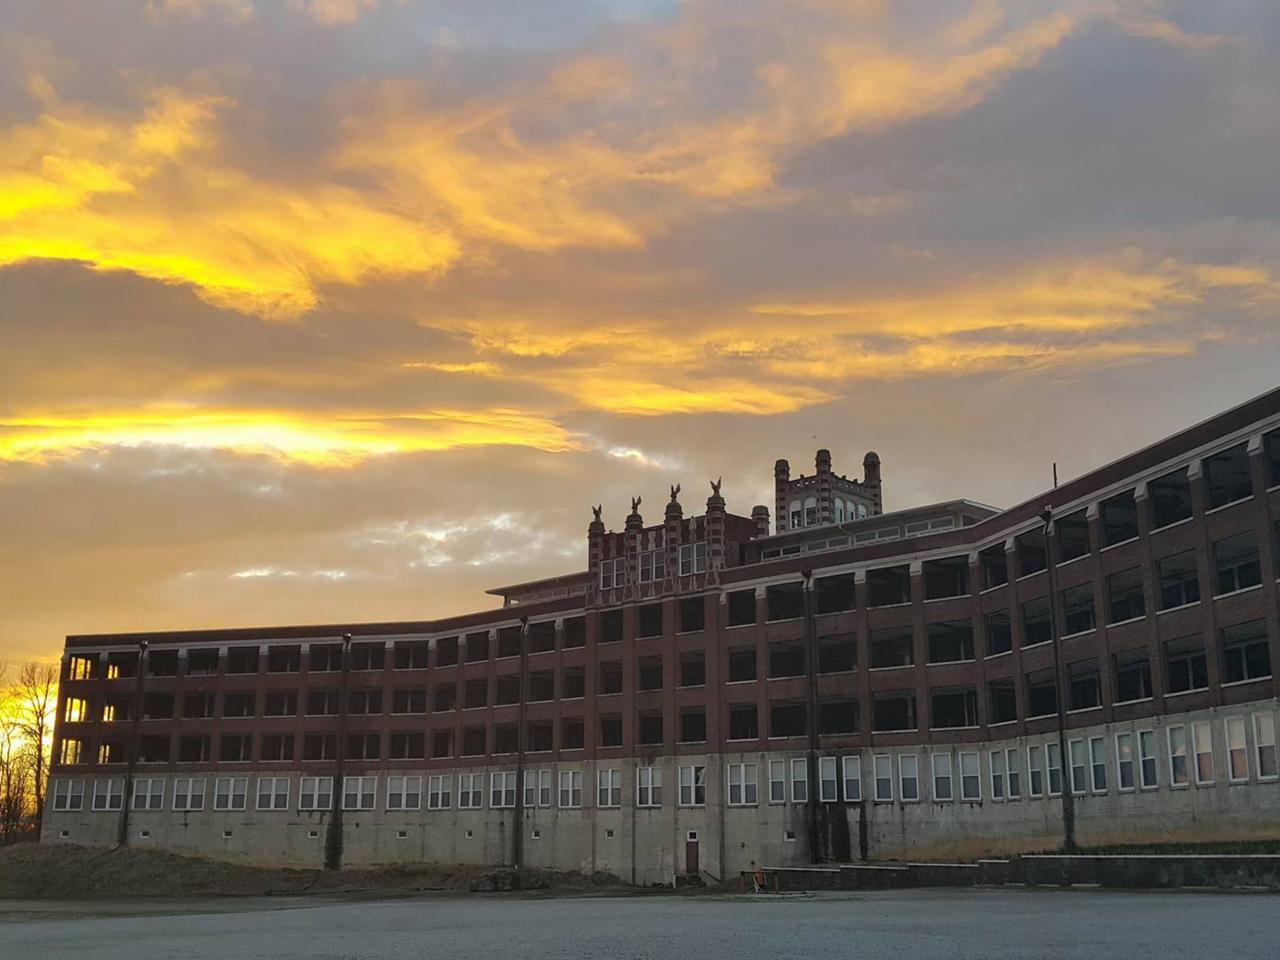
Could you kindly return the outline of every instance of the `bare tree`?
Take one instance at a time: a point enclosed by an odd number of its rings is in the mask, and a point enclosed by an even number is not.
[[[48,741],[52,728],[58,693],[58,668],[51,664],[27,663],[20,669],[16,685],[17,721],[28,752],[36,820],[41,819],[45,800],[50,745]]]

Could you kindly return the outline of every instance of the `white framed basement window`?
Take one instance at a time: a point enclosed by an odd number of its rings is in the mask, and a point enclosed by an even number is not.
[[[821,802],[837,802],[839,798],[838,793],[839,788],[837,758],[833,757],[821,757],[819,761],[819,798]]]
[[[565,770],[559,772],[559,808],[575,809],[582,807],[582,772],[578,770]]]
[[[135,778],[133,787],[132,810],[162,810],[164,803],[165,783],[163,778]]]
[[[961,752],[959,756],[959,763],[961,787],[961,799],[965,801],[981,801],[980,755],[976,752]]]
[[[399,775],[388,777],[387,796],[386,802],[388,811],[403,810],[417,810],[421,808],[422,790],[422,777],[418,775]]]
[[[893,802],[892,756],[885,754],[878,754],[873,756],[874,798],[875,802]]]
[[[918,758],[916,754],[900,754],[898,758],[899,780],[899,795],[902,802],[915,802],[919,800],[919,781]]]
[[[931,767],[933,782],[933,799],[937,802],[945,802],[953,800],[952,758],[950,753],[932,753],[931,758]]]
[[[332,809],[333,803],[333,777],[304,776],[300,779],[299,800],[299,810],[314,811],[327,811]]]
[[[1028,781],[1029,797],[1038,799],[1042,797],[1044,793],[1043,748],[1038,745],[1031,745],[1027,747],[1028,767]]]
[[[1245,721],[1242,716],[1224,718],[1224,731],[1227,750],[1227,765],[1229,782],[1234,783],[1248,782],[1249,776],[1249,765]]]
[[[1009,800],[1020,800],[1022,786],[1021,781],[1021,752],[1016,748],[1007,748],[1006,753],[1007,779],[1007,795]]]
[[[191,812],[204,810],[205,802],[206,782],[204,778],[175,778],[173,792],[173,810]]]
[[[768,764],[769,782],[769,803],[774,804],[786,803],[786,762],[782,760],[770,760]]]
[[[807,803],[809,798],[809,788],[807,758],[792,758],[790,764],[791,802],[796,803]]]
[[[490,774],[490,807],[494,809],[507,809],[514,808],[516,803],[516,771],[499,771]]]
[[[256,810],[288,810],[290,785],[290,778],[286,776],[277,777],[259,777],[257,781]]]
[[[219,778],[215,779],[214,810],[246,810],[247,778],[241,777],[233,778]]]
[[[551,770],[529,770],[525,772],[523,787],[524,791],[523,806],[528,809],[539,807],[545,808],[552,806],[552,783]]]
[[[654,766],[641,766],[636,769],[636,803],[638,807],[652,808],[661,807],[662,803],[662,768]]]
[[[841,758],[844,793],[845,802],[857,802],[862,800],[861,785],[860,756],[854,755]]]
[[[85,785],[83,779],[58,779],[53,782],[52,794],[53,800],[53,809],[58,812],[82,811]]]
[[[1255,753],[1259,780],[1275,780],[1279,775],[1277,767],[1277,750],[1275,716],[1269,712],[1254,714]]]
[[[729,763],[727,769],[728,802],[729,806],[754,806],[758,801],[758,764],[753,762]]]
[[[993,800],[1002,802],[1005,798],[1005,756],[1003,750],[994,750],[989,752],[989,760],[991,795]]]
[[[705,766],[699,765],[692,765],[679,767],[679,806],[685,807],[704,806],[706,801],[705,794]]]
[[[1136,787],[1134,760],[1133,733],[1128,732],[1123,732],[1115,734],[1115,748],[1117,779],[1117,787],[1120,792],[1133,792]]]
[[[458,778],[458,801],[457,805],[459,809],[479,809],[484,807],[484,775],[480,773],[459,773]]]
[[[598,769],[597,774],[597,806],[603,808],[617,808],[622,806],[622,786],[621,769]]]
[[[1140,786],[1142,790],[1153,790],[1158,788],[1158,766],[1155,730],[1140,730],[1138,735]]]
[[[123,797],[123,780],[115,778],[95,779],[92,798],[92,811],[111,811],[121,809]]]
[[[452,775],[430,775],[428,779],[428,810],[435,810],[450,809],[452,801]]]

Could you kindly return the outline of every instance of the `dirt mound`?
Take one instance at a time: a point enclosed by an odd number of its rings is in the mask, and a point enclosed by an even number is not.
[[[488,871],[482,867],[415,864],[338,871],[257,867],[149,850],[128,850],[28,843],[0,849],[0,898],[71,899],[296,895],[310,893],[337,893],[406,894],[427,891],[466,892]],[[572,892],[621,886],[615,878],[526,870],[525,889]]]

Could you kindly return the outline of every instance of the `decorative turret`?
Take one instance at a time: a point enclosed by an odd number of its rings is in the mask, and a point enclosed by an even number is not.
[[[625,523],[625,530],[629,532],[642,530],[644,526],[643,519],[639,512],[639,507],[642,501],[640,496],[632,497],[631,504],[631,512],[627,517]]]
[[[879,456],[873,451],[868,451],[864,457],[863,463],[864,469],[864,484],[872,494],[875,506],[873,513],[878,514],[883,513],[883,508],[881,488],[881,462]]]
[[[770,515],[769,508],[764,505],[757,505],[752,508],[751,518],[755,524],[757,536],[764,537],[769,535],[770,531]]]

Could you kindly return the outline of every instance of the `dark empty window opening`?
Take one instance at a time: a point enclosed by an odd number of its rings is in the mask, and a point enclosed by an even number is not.
[[[1159,580],[1160,602],[1160,609],[1169,609],[1198,602],[1201,596],[1196,552],[1192,549],[1157,561],[1157,572]]]
[[[931,726],[936,729],[977,727],[978,721],[977,694],[973,688],[938,689],[931,693]]]
[[[544,752],[553,750],[553,742],[554,730],[551,722],[539,721],[530,723],[527,728],[528,748],[529,752]]]
[[[679,724],[680,742],[689,743],[702,742],[706,741],[706,719],[705,708],[699,707],[682,708],[679,717]]]
[[[1047,550],[1043,529],[1038,528],[1020,535],[1015,539],[1019,576],[1027,576],[1044,570],[1047,566]]]
[[[226,692],[223,698],[223,716],[230,718],[243,718],[255,716],[256,696],[253,692]]]
[[[210,738],[206,736],[195,736],[189,735],[179,737],[178,754],[178,763],[206,762],[210,760]]]
[[[382,670],[385,665],[385,643],[360,643],[350,646],[351,670],[356,671],[371,671]]]
[[[1099,510],[1102,530],[1103,547],[1112,546],[1136,538],[1138,534],[1138,513],[1134,490],[1129,490],[1101,502]]]
[[[1062,594],[1065,634],[1069,636],[1093,630],[1096,625],[1092,583],[1084,583],[1065,589]]]
[[[1107,579],[1109,617],[1108,622],[1114,624],[1143,617],[1145,613],[1145,605],[1141,570],[1137,567],[1111,575]]]
[[[554,673],[550,671],[539,671],[528,674],[527,683],[527,701],[532,702],[548,701],[554,699]]]
[[[705,654],[701,651],[690,651],[680,655],[680,683],[681,687],[702,686],[706,681],[706,673]]]
[[[1011,623],[1009,613],[1006,609],[985,614],[984,622],[986,641],[986,655],[990,656],[1011,651],[1013,644]]]
[[[585,726],[582,718],[561,719],[561,749],[573,750],[585,748]]]
[[[1269,678],[1272,674],[1266,623],[1263,619],[1221,628],[1221,639],[1224,683],[1235,683]]]
[[[498,629],[497,646],[497,654],[498,658],[517,657],[521,655],[523,644],[523,629],[518,626],[509,626]]]
[[[585,667],[567,667],[562,672],[562,678],[561,699],[577,699],[585,696]]]
[[[1199,635],[1170,641],[1166,643],[1166,672],[1168,692],[1174,693],[1207,688],[1207,660],[1203,640]]]
[[[1189,518],[1193,515],[1193,505],[1190,481],[1186,469],[1182,468],[1152,480],[1148,484],[1148,497],[1150,504],[1152,529],[1158,529]]]
[[[1264,436],[1264,448],[1263,452],[1266,470],[1266,482],[1269,488],[1280,485],[1280,430],[1273,430]]]
[[[520,678],[518,674],[509,674],[496,677],[495,705],[507,705],[520,703]]]
[[[858,728],[858,710],[856,701],[849,699],[823,700],[819,705],[819,733],[825,735],[857,733]]]
[[[453,742],[453,735],[452,731],[446,730],[435,730],[432,735],[432,758],[436,759],[452,757],[453,752],[452,746]]]
[[[620,608],[601,612],[599,616],[599,643],[606,643],[622,642],[624,634],[624,623],[623,612]]]
[[[380,735],[376,733],[354,733],[348,735],[346,739],[345,759],[363,760],[380,758]]]
[[[1056,685],[1053,669],[1031,672],[1026,675],[1028,717],[1032,718],[1052,715],[1057,713],[1057,700]]]
[[[909,603],[911,599],[910,588],[910,571],[907,565],[875,569],[867,571],[868,606],[873,607],[890,606]]]
[[[470,709],[488,706],[488,678],[474,678],[465,681],[464,692],[464,709]]]
[[[308,672],[333,672],[340,671],[342,667],[342,646],[338,644],[313,644],[308,647]]]
[[[1068,664],[1069,709],[1076,710],[1093,708],[1101,705],[1100,667],[1096,658]]]
[[[392,709],[392,714],[425,714],[427,710],[427,692],[425,688],[398,688],[393,690]]]
[[[437,666],[452,666],[457,664],[459,660],[459,640],[457,636],[442,638],[436,642],[436,660]]]
[[[435,686],[433,710],[436,712],[453,711],[457,705],[457,686],[451,682],[438,684]]]
[[[394,670],[418,669],[428,668],[430,647],[427,642],[399,642],[394,645]]]
[[[808,730],[806,705],[802,702],[783,701],[770,703],[770,736],[776,738],[807,736]]]
[[[990,723],[996,724],[1014,721],[1017,719],[1016,686],[1013,678],[1007,678],[990,681],[988,687],[988,709],[990,716]]]
[[[878,693],[873,696],[873,729],[876,731],[917,730],[916,701],[915,694],[907,691],[897,693]]]
[[[1009,576],[1006,545],[1002,542],[983,549],[979,554],[979,562],[981,570],[983,589],[990,589],[1007,583]]]
[[[661,712],[642,712],[639,717],[638,743],[645,745],[655,745],[662,744],[664,740],[663,718]]]
[[[1232,448],[1204,459],[1203,469],[1207,493],[1207,505],[1210,510],[1250,497],[1253,493],[1247,444],[1240,444]]]
[[[528,624],[530,653],[541,653],[554,651],[556,647],[556,627],[554,621],[542,621]]]
[[[1032,599],[1022,605],[1022,611],[1023,647],[1029,647],[1051,641],[1050,605],[1047,597]]]
[[[189,650],[187,658],[187,676],[211,676],[218,672],[219,654],[217,649]],[[131,669],[127,676],[134,675]]]
[[[654,603],[641,606],[637,608],[637,637],[642,638],[660,637],[663,633],[663,607],[661,603]]]
[[[1058,562],[1064,562],[1087,555],[1090,551],[1089,523],[1086,511],[1080,510],[1054,521],[1054,530],[1057,543]]]
[[[678,605],[679,631],[683,633],[702,631],[705,627],[705,618],[706,602],[703,596],[681,598]]]
[[[501,724],[494,727],[494,754],[510,754],[517,753],[519,749],[519,728],[514,724]]]
[[[973,630],[971,621],[946,621],[926,625],[928,648],[928,662],[932,664],[974,660]]]
[[[805,675],[805,651],[803,641],[772,642],[768,647],[769,671],[769,678],[775,678],[800,677]]]
[[[465,658],[467,663],[480,662],[489,659],[490,649],[490,638],[488,632],[474,632],[466,635],[465,642]]]
[[[171,677],[176,676],[179,659],[177,651],[149,651],[146,659],[147,669],[147,674],[152,677]]]
[[[301,651],[299,646],[271,646],[268,653],[268,672],[275,673],[295,673],[300,671]]]
[[[480,756],[485,754],[487,749],[487,730],[482,727],[468,727],[463,730],[462,750],[461,756]]]
[[[586,622],[584,617],[567,618],[563,623],[563,648],[568,649],[579,648],[585,646],[586,640]]]
[[[968,594],[968,556],[958,556],[954,557],[923,561],[922,571],[925,599],[929,600],[963,596]]]
[[[1153,695],[1149,653],[1144,649],[1119,652],[1114,655],[1115,687],[1115,700],[1120,703],[1150,699]]]
[[[599,746],[604,747],[620,747],[623,743],[623,731],[622,718],[620,714],[601,714],[597,721],[599,737]]]
[[[1261,565],[1256,535],[1251,531],[1220,540],[1212,544],[1215,566],[1215,595],[1221,595],[1259,585],[1261,581]]]
[[[854,578],[852,574],[817,578],[814,582],[814,593],[815,609],[817,614],[828,614],[849,611],[855,609],[855,595]]]
[[[233,647],[228,649],[227,658],[227,674],[254,674],[258,672],[259,666],[259,651],[257,647]]]
[[[729,655],[729,682],[738,682],[753,681],[757,679],[757,655],[754,647],[730,648]]]
[[[623,689],[623,666],[621,661],[606,661],[599,664],[599,686],[598,693],[604,695],[621,693]]]
[[[853,635],[820,637],[818,641],[818,657],[817,672],[821,674],[848,672],[856,669],[857,661],[857,649],[856,640]]]
[[[756,606],[755,591],[751,589],[730,592],[727,596],[728,626],[740,626],[756,623]]]
[[[753,704],[739,704],[729,706],[729,740],[754,740],[759,738],[757,705]]]
[[[887,628],[870,631],[868,643],[869,649],[869,666],[873,669],[914,665],[914,643],[911,627],[903,627]]]
[[[144,699],[142,719],[172,719],[174,711],[174,695],[165,693],[147,693]],[[249,707],[249,712],[241,715],[246,716],[252,715],[253,702],[250,698]],[[247,695],[252,698],[252,694]]]
[[[766,616],[768,621],[777,621],[800,618],[804,615],[804,591],[802,582],[769,585],[766,589]]]
[[[638,690],[644,691],[661,689],[664,684],[662,656],[650,656],[641,658],[638,662]]]

